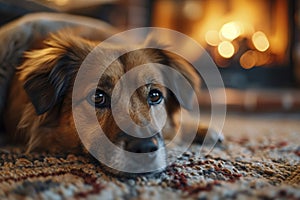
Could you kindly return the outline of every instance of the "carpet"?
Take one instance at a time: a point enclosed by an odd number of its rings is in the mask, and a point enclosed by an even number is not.
[[[225,140],[223,144],[217,146],[206,156],[201,156],[196,153],[202,148],[198,145],[193,145],[162,173],[153,177],[139,177],[135,179],[116,178],[106,174],[95,160],[86,155],[37,153],[25,154],[18,148],[0,148],[0,199],[134,199],[259,199],[300,199],[300,127],[299,122],[300,116],[296,114],[280,114],[248,115],[238,114],[227,117],[224,128]]]

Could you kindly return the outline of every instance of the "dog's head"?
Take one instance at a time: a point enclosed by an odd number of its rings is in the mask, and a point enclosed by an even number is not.
[[[97,84],[92,82],[81,85],[79,91],[82,91],[81,96],[73,103],[73,107],[87,126],[83,127],[91,144],[85,145],[87,149],[96,147],[92,144],[97,138],[99,125],[110,141],[115,145],[127,151],[137,153],[145,153],[154,152],[164,145],[164,134],[176,134],[178,127],[173,117],[181,107],[190,108],[192,92],[186,88],[181,79],[185,77],[198,94],[200,86],[200,78],[192,66],[179,56],[165,50],[141,47],[140,49],[123,54],[109,65],[104,71],[100,79],[96,80]],[[51,36],[45,43],[45,48],[29,52],[24,63],[20,68],[19,74],[31,103],[27,107],[27,114],[24,114],[19,127],[30,130],[29,143],[30,148],[49,148],[65,150],[76,149],[82,146],[76,130],[72,113],[72,92],[75,78],[81,65],[84,60],[98,43],[92,42],[63,32]],[[112,105],[116,106],[124,104],[124,97],[130,97],[126,105],[127,115],[120,113],[117,117],[120,123],[127,122],[128,118],[139,127],[145,127],[151,122],[160,123],[162,110],[166,110],[167,119],[162,130],[148,137],[141,133],[143,138],[134,137],[139,133],[131,134],[121,129],[112,111]],[[136,73],[126,76],[137,87],[132,93],[128,92],[128,87],[118,83],[124,74],[142,65],[152,63]],[[99,146],[100,153],[110,155],[110,160],[116,160],[115,165],[124,165],[118,158],[123,155],[112,154]],[[155,63],[166,65],[183,75],[179,77],[175,72],[173,75],[155,66]],[[93,123],[85,112],[92,108],[97,117],[99,123]],[[102,64],[108,58],[100,54],[97,60],[96,69],[104,69]],[[123,47],[107,47],[107,52],[112,54],[117,51],[121,51]],[[86,77],[91,77],[96,73],[92,69],[84,72]],[[34,127],[30,121],[36,121]],[[113,91],[116,98],[112,99]],[[165,86],[170,86],[172,90]],[[36,116],[34,120],[32,115]]]

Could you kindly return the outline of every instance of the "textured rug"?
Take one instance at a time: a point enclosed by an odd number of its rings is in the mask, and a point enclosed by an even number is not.
[[[300,115],[272,115],[261,115],[247,116],[235,115],[227,118],[224,129],[225,142],[214,149],[209,155],[204,157],[198,156],[200,146],[194,145],[162,173],[154,177],[139,177],[135,179],[122,179],[109,176],[102,171],[102,167],[94,160],[86,155],[35,153],[25,155],[17,148],[1,148],[0,153],[0,199],[300,199]]]

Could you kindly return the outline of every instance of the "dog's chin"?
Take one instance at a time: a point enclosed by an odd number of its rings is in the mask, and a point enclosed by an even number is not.
[[[120,156],[125,156],[123,155],[116,155],[111,159],[115,161],[111,163],[113,163],[114,164],[109,167],[104,167],[107,169],[104,169],[110,173],[110,174],[114,174],[116,176],[128,178],[132,178],[140,176],[154,176],[158,174],[159,174],[165,170],[167,164],[166,155],[165,153],[160,153],[152,152],[141,156],[144,158],[140,159],[136,159],[123,157],[121,159]]]
[[[164,172],[166,168],[157,169],[157,170],[149,172],[137,173],[128,172],[120,171],[117,170],[109,167],[105,165],[101,164],[102,166],[102,168],[105,172],[107,174],[114,177],[122,179],[137,179],[139,177],[144,177],[153,178],[158,177]]]
[[[145,154],[140,155],[139,159],[131,158],[126,156],[126,154],[118,152],[118,153],[114,152],[110,158],[106,160],[102,160],[96,159],[101,166],[104,172],[115,177],[122,178],[136,178],[140,176],[154,177],[158,176],[166,169],[167,165],[167,160],[165,150],[163,153],[153,152]]]

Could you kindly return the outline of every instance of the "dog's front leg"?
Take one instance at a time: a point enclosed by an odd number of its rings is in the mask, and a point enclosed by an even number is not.
[[[176,133],[181,135],[182,141],[191,141],[191,138],[193,138],[193,143],[204,144],[204,145],[209,144],[213,144],[220,143],[224,140],[224,136],[222,132],[218,132],[213,128],[207,126],[200,122],[199,123],[200,120],[193,116],[187,111],[183,111],[180,116],[180,112],[179,112],[175,115],[172,116],[169,120],[167,128],[164,130],[164,134],[165,138],[170,140],[174,137]]]
[[[210,128],[202,124],[200,124],[199,126],[198,124],[198,129],[196,134],[194,140],[195,143],[206,144],[213,144],[222,142],[224,139],[223,133],[221,132],[219,132],[212,128]]]

